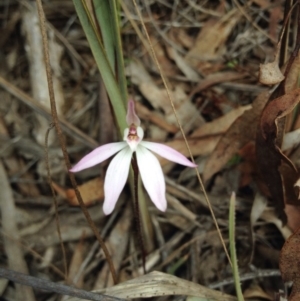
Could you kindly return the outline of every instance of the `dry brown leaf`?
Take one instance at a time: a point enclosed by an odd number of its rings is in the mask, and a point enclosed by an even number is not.
[[[204,121],[194,104],[191,103],[188,96],[180,86],[175,86],[174,90],[170,91],[177,113],[179,120],[182,125],[184,131],[187,132],[191,130],[196,125],[203,124]],[[171,124],[177,125],[177,121],[174,115],[166,89],[162,88],[158,88],[155,84],[147,82],[143,82],[138,86],[141,92],[156,109],[162,109],[164,112],[166,121]]]
[[[166,53],[166,52],[160,43],[159,40],[152,35],[150,35],[151,44],[152,44],[158,61],[160,66],[166,75],[171,75],[171,76],[178,73],[178,69],[176,67],[167,56]]]
[[[139,117],[145,120],[149,120],[156,125],[170,133],[176,134],[179,130],[177,126],[170,124],[163,118],[158,114],[155,112],[151,111],[140,103],[141,102],[137,102],[135,103],[136,107],[136,110]]]
[[[94,204],[96,201],[103,200],[104,196],[103,185],[103,180],[100,178],[95,178],[83,184],[78,186],[78,189],[86,206],[90,206]],[[73,206],[79,206],[79,203],[75,194],[75,193],[74,189],[67,189],[66,192],[66,197],[69,204]]]
[[[287,301],[298,301],[300,298],[300,227],[292,236],[288,238],[283,247],[280,254],[279,266],[282,276],[284,282],[289,282],[289,281],[293,282],[292,291]]]
[[[287,224],[290,229],[294,232],[300,227],[300,206],[285,204],[285,208],[284,210],[287,216]]]
[[[178,53],[175,48],[169,47],[167,49],[169,55],[175,62],[177,66],[180,70],[186,77],[188,79],[195,82],[199,81],[200,77],[198,73],[190,66],[187,63],[182,56],[178,54]]]
[[[247,299],[252,298],[257,299],[261,300],[259,299],[274,301],[273,296],[271,296],[264,291],[258,284],[252,284],[251,286],[246,289],[245,290],[243,293],[244,298]]]
[[[299,79],[300,75],[299,76],[300,64],[300,52],[293,62],[285,81],[285,91],[288,92],[289,92],[298,88]]]
[[[83,274],[79,275],[79,278],[78,275],[79,269],[83,261],[84,255],[83,257],[84,249],[84,233],[83,233],[81,238],[77,244],[76,244],[74,252],[73,252],[68,271],[68,277],[67,281],[69,284],[76,285],[77,288],[82,288],[84,283],[83,281],[84,279]]]
[[[200,224],[196,221],[197,217],[197,215],[192,212],[181,203],[178,199],[171,195],[167,193],[166,192],[166,196],[168,203],[169,204],[182,216],[186,218],[188,220],[192,222],[200,227]]]
[[[192,67],[197,68],[200,61],[212,60],[217,59],[220,55],[220,51],[225,51],[225,47],[224,45],[228,37],[231,33],[233,29],[238,21],[240,19],[241,15],[237,9],[233,9],[224,16],[218,20],[214,18],[209,19],[203,27],[200,32],[196,40],[195,44],[187,54],[185,59]]]
[[[175,33],[173,36],[173,38],[179,42],[179,44],[181,43],[185,48],[189,49],[193,46],[194,42],[194,39],[190,36],[187,34],[186,29],[180,28],[176,28]]]
[[[253,108],[244,112],[231,126],[228,130],[225,135],[222,136],[216,147],[206,163],[203,174],[204,181],[207,181],[211,176],[217,172],[222,169],[222,168],[234,154],[236,154],[244,145],[250,141],[255,139],[256,130],[256,126],[258,122],[260,114],[268,99],[269,93],[267,92],[263,92],[257,97],[253,103]]]
[[[191,137],[201,137],[220,134],[224,134],[229,128],[236,119],[242,115],[245,111],[249,110],[253,106],[249,105],[245,105],[247,106],[242,106],[235,109],[234,109],[228,113],[210,122],[208,122],[198,128],[192,133]]]
[[[172,295],[196,296],[209,299],[209,300],[236,301],[236,298],[218,291],[213,290],[195,283],[164,273],[155,271],[148,274],[128,281],[106,289],[102,293],[116,297],[129,299],[140,298],[145,298]]]
[[[129,230],[132,220],[132,209],[130,204],[128,203],[126,207],[122,212],[122,216],[114,227],[110,234],[106,244],[110,252],[115,269],[119,271],[122,262],[128,245],[130,231]],[[109,287],[113,285],[113,281],[108,263],[106,262],[101,270],[98,275],[96,280],[94,284],[94,289],[99,289],[105,287]]]
[[[278,33],[279,23],[282,22],[283,18],[283,12],[282,7],[275,5],[274,7],[270,7],[270,16],[269,27],[269,31],[270,37],[272,37],[274,41],[276,41],[278,37]]]
[[[295,194],[293,186],[298,178],[297,170],[294,165],[281,151],[276,142],[280,134],[278,134],[278,124],[282,118],[289,114],[299,102],[300,98],[300,89],[297,89],[269,102],[264,109],[261,116],[256,141],[256,149],[258,165],[263,180],[267,186],[278,212],[282,219],[286,220],[286,216],[284,212],[285,203],[295,205],[299,205],[298,195]]]
[[[201,91],[206,89],[209,87],[219,83],[233,81],[239,79],[245,78],[247,75],[240,72],[236,72],[230,71],[225,72],[223,71],[224,72],[219,72],[210,74],[204,79],[199,81],[199,82],[195,88],[194,88],[190,94],[190,97],[195,94],[200,92]]]
[[[161,109],[164,113],[166,122],[169,124],[177,127],[178,125],[171,106],[166,89],[158,87],[154,82],[143,65],[138,61],[131,61],[131,62],[127,69],[132,78],[133,83],[137,85],[144,96],[151,104],[156,110]],[[192,104],[188,96],[185,92],[181,86],[177,86],[172,90],[170,91],[179,119],[179,120],[183,127],[184,131],[190,131],[194,126],[198,126],[204,123],[204,121],[194,104]]]

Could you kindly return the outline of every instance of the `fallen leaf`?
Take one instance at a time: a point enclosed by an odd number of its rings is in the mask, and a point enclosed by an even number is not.
[[[243,293],[244,298],[247,299],[259,299],[274,301],[273,296],[271,296],[268,294],[257,284],[252,283]]]
[[[122,214],[120,218],[115,225],[106,241],[107,248],[109,249],[112,260],[116,271],[119,271],[127,249],[128,243],[130,236],[130,228],[133,219],[132,214],[132,208],[131,204],[127,203],[127,206],[122,210]],[[109,266],[109,265],[106,261],[101,270],[97,276],[94,285],[94,289],[98,289],[109,286],[113,286],[113,280]]]
[[[148,274],[128,281],[103,290],[102,292],[108,295],[117,297],[130,299],[135,298],[145,298],[170,295],[174,295],[195,296],[205,298],[212,300],[233,301],[237,301],[236,297],[231,296],[221,292],[213,290],[195,283],[164,273],[155,271]]]
[[[138,116],[144,120],[149,120],[156,125],[170,133],[176,134],[179,130],[180,129],[176,126],[168,123],[165,119],[155,112],[154,112],[150,110],[146,107],[141,104],[140,102],[136,102],[136,109]]]
[[[188,79],[195,82],[199,81],[200,77],[198,73],[193,69],[175,49],[171,47],[168,47],[167,50],[169,55],[175,62],[177,66],[186,77]]]
[[[293,282],[292,291],[287,301],[298,301],[300,298],[300,227],[294,234],[287,239],[282,249],[280,254],[279,267],[282,274],[282,278],[284,282]]]
[[[242,106],[232,110],[228,113],[210,122],[208,122],[199,127],[192,133],[191,137],[201,137],[215,135],[220,134],[224,134],[229,128],[235,120],[239,117],[246,111],[252,108],[251,104],[250,105]]]
[[[103,185],[103,180],[100,178],[95,178],[83,184],[78,186],[78,190],[80,191],[82,198],[86,206],[90,206],[94,204],[96,201],[103,200],[104,196]],[[68,203],[72,206],[79,206],[79,203],[75,194],[75,193],[74,189],[67,189],[66,192],[66,196]]]
[[[228,71],[224,72],[218,72],[210,74],[204,79],[199,81],[197,85],[192,91],[190,94],[190,97],[201,91],[206,89],[211,86],[218,84],[218,83],[227,82],[233,81],[238,79],[242,79],[246,77],[246,74],[245,74],[238,72]]]
[[[220,55],[220,50],[225,51],[225,47],[224,45],[227,39],[236,25],[241,16],[240,12],[236,9],[233,9],[217,21],[214,16],[205,23],[197,37],[195,44],[186,55],[186,59],[190,66],[198,69],[199,62],[203,61],[217,59]]]
[[[149,74],[145,68],[140,62],[136,61],[132,61],[128,69],[132,77],[132,81],[139,87],[140,91],[144,96],[151,104],[157,110],[161,109],[164,113],[166,122],[173,126],[178,126],[166,89],[158,87]],[[171,97],[173,99],[179,120],[182,125],[185,132],[192,130],[196,125],[198,126],[204,123],[204,120],[193,103],[192,103],[182,87],[179,85],[174,87],[174,89],[170,91]]]
[[[256,130],[256,126],[258,123],[260,114],[267,101],[269,96],[269,92],[263,92],[256,98],[252,105],[252,109],[246,111],[238,118],[235,121],[230,127],[226,133],[222,136],[213,152],[208,159],[205,166],[203,174],[204,181],[207,181],[212,175],[221,170],[226,163],[246,144],[250,141],[255,139]]]
[[[273,100],[268,103],[264,109],[261,116],[257,133],[256,142],[256,151],[259,170],[263,180],[267,186],[278,213],[281,218],[286,222],[286,216],[284,212],[285,203],[296,205],[299,204],[298,198],[292,190],[290,185],[294,185],[298,175],[297,170],[293,164],[282,152],[277,144],[277,139],[281,140],[281,133],[278,133],[278,124],[280,120],[291,112],[300,100],[300,89],[297,89]],[[292,183],[289,183],[284,179],[287,175],[289,179],[294,179]],[[284,183],[289,186],[283,186]]]
[[[69,284],[76,285],[77,288],[82,288],[83,284],[84,276],[82,272],[80,274],[80,268],[82,263],[84,259],[85,248],[85,244],[84,239],[85,241],[85,235],[83,231],[81,239],[79,241],[76,245],[69,264],[68,273],[67,283]]]

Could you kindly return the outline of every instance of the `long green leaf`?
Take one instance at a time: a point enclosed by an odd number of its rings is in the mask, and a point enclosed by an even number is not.
[[[94,3],[95,11],[96,18],[99,24],[102,39],[104,48],[106,52],[106,55],[110,64],[111,68],[115,75],[115,52],[116,46],[115,39],[115,31],[113,25],[113,19],[111,14],[111,10],[110,3],[107,1],[100,1],[94,0],[93,3]]]
[[[126,121],[126,112],[124,103],[123,98],[121,94],[113,72],[109,62],[102,44],[95,32],[93,24],[91,23],[91,19],[89,18],[84,4],[84,0],[73,0],[76,11],[86,35],[93,54],[97,64],[113,107],[116,119],[121,135],[127,126]]]
[[[120,90],[123,101],[126,106],[127,102],[127,86],[126,79],[124,71],[124,66],[122,46],[121,40],[119,20],[118,6],[115,0],[101,0],[103,1],[94,0],[93,3],[94,3],[96,18],[100,26],[101,35],[106,53]]]
[[[110,4],[114,22],[113,23],[115,34],[116,41],[116,46],[117,52],[116,50],[117,69],[117,73],[121,95],[125,96],[124,101],[125,104],[127,104],[127,83],[125,73],[123,54],[123,50],[120,31],[121,31],[119,19],[119,13],[120,6],[118,0],[111,0],[113,1],[108,0]]]

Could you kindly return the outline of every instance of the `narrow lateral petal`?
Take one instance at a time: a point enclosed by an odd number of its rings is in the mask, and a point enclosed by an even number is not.
[[[114,143],[106,144],[95,149],[91,152],[85,156],[71,169],[70,168],[70,172],[78,172],[82,170],[86,169],[102,162],[110,157],[119,151],[127,146],[127,142],[118,142]]]
[[[115,207],[117,201],[125,185],[126,181],[128,177],[129,169],[132,156],[132,151],[128,146],[120,151],[112,160],[107,170],[104,183],[104,195],[105,197],[103,207],[103,212],[107,215],[111,213]]]
[[[161,167],[157,158],[149,151],[143,146],[139,145],[136,150],[137,160],[139,170],[143,184],[149,195],[152,201],[159,210],[165,211],[167,207],[167,202],[165,196],[165,181],[163,173]]]
[[[196,167],[198,166],[189,160],[183,155],[174,149],[168,146],[158,143],[143,141],[139,143],[148,149],[169,160],[185,166],[192,167]]]

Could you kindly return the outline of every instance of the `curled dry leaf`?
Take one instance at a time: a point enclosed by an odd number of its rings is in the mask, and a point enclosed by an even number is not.
[[[287,301],[298,301],[300,298],[300,227],[293,235],[288,238],[283,247],[280,254],[279,267],[282,274],[283,281],[286,282],[292,281],[293,283],[292,291]]]
[[[282,219],[286,221],[286,216],[284,212],[285,203],[295,205],[299,205],[299,200],[295,193],[293,186],[298,178],[297,170],[293,164],[282,152],[277,144],[277,139],[281,140],[278,131],[278,124],[280,119],[290,114],[300,100],[300,89],[297,89],[269,102],[264,109],[261,116],[256,139],[256,150],[258,166],[261,176],[267,187],[279,214]]]

